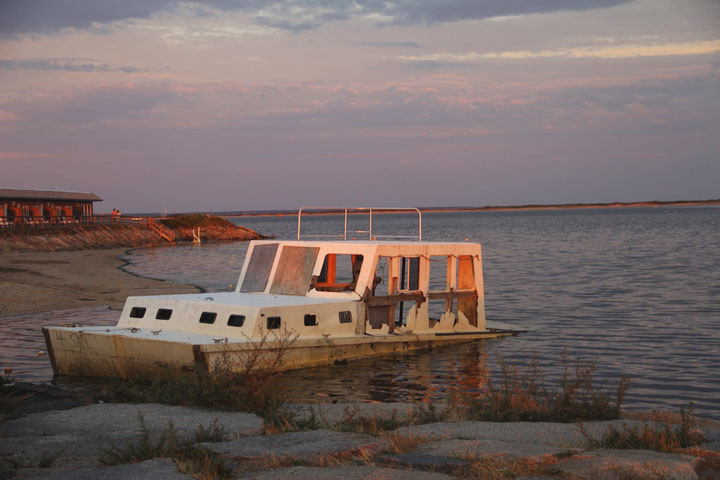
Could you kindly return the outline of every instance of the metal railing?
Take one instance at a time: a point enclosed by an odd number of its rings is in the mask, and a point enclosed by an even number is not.
[[[311,210],[318,214],[335,214],[344,213],[344,227],[342,235],[322,234],[324,235],[305,235],[306,238],[341,238],[347,241],[348,233],[355,234],[363,234],[368,233],[368,240],[377,240],[378,238],[411,239],[416,239],[422,241],[422,212],[417,208],[387,207],[328,207],[304,206],[299,209],[298,214],[297,239],[301,240],[303,236],[301,232],[301,224],[303,211]],[[418,215],[418,235],[373,235],[373,210],[375,213],[406,212],[416,212]],[[369,216],[369,230],[356,230],[348,231],[348,214],[358,214],[367,212]]]
[[[35,217],[29,216],[21,217],[17,217],[0,216],[0,228],[23,228],[46,227],[64,227],[76,225],[88,225],[95,224],[102,225],[117,224],[150,225],[155,219],[151,217],[123,216],[114,216],[110,214],[103,214],[101,215],[59,216],[49,216]]]

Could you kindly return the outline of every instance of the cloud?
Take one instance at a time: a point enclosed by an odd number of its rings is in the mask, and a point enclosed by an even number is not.
[[[65,28],[86,29],[91,28],[95,24],[105,24],[120,20],[131,19],[147,18],[160,11],[171,9],[179,3],[175,0],[125,0],[118,2],[111,0],[70,0],[66,1],[46,0],[3,0],[0,4],[0,35],[9,36],[27,33],[49,33],[56,32]]]
[[[423,55],[402,55],[397,57],[400,61],[407,62],[414,68],[436,68],[448,66],[467,65],[479,60],[495,59],[514,60],[541,58],[572,58],[576,59],[587,58],[614,59],[660,56],[689,55],[702,55],[720,52],[720,40],[645,45],[635,44],[622,44],[614,46],[600,47],[585,47],[565,49],[550,49],[534,51],[527,51],[477,52],[473,51],[460,53],[448,52],[442,52]]]
[[[357,42],[353,42],[353,44],[363,46],[375,47],[390,48],[421,48],[421,45],[419,43],[412,41],[383,42],[380,41],[361,41]]]
[[[0,70],[25,70],[48,71],[90,72],[112,72],[135,73],[140,72],[145,70],[136,67],[128,66],[112,66],[105,64],[99,64],[91,60],[86,59],[64,58],[35,58],[31,59],[0,59]]]
[[[166,85],[146,85],[126,84],[83,89],[69,94],[52,95],[48,98],[37,98],[27,101],[17,101],[5,104],[2,108],[12,113],[25,124],[32,125],[63,125],[92,124],[109,120],[138,119],[151,119],[156,109],[167,104],[182,105],[186,103],[186,95],[173,91]]]
[[[0,4],[0,36],[8,37],[25,34],[44,34],[57,32],[66,28],[90,29],[120,21],[146,19],[161,13],[178,11],[198,17],[234,12],[251,15],[257,24],[290,31],[303,31],[315,29],[327,23],[358,18],[368,19],[379,25],[428,25],[466,20],[479,20],[498,17],[552,12],[566,10],[586,10],[610,7],[626,3],[630,0],[450,0],[446,1],[430,0],[399,0],[380,2],[376,0],[342,0],[332,1],[298,0],[290,1],[272,0],[268,1],[252,0],[211,0],[201,3],[184,2],[180,0],[62,0],[3,0]]]

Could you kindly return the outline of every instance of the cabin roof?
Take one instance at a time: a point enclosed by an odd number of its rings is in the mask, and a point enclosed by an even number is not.
[[[334,245],[343,246],[351,245],[366,246],[421,246],[425,245],[442,246],[446,246],[477,245],[477,242],[450,242],[406,241],[366,240],[341,240],[335,241],[317,240],[254,240],[253,243],[276,243],[285,245],[314,246],[326,247]]]
[[[92,193],[62,191],[54,190],[38,190],[26,189],[0,188],[0,199],[23,200],[43,200],[66,201],[102,201],[102,198]]]
[[[164,295],[144,296],[128,297],[127,303],[133,306],[133,301],[137,301],[139,305],[147,300],[172,300],[192,302],[202,302],[207,305],[207,309],[211,310],[214,305],[219,306],[266,307],[300,305],[316,305],[320,303],[333,303],[346,302],[348,298],[325,298],[285,295],[279,295],[260,293],[219,292],[218,293]],[[214,300],[207,300],[211,298]]]

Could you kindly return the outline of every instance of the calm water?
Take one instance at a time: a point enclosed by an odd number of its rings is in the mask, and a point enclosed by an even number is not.
[[[399,401],[428,396],[441,398],[452,389],[471,391],[481,389],[488,375],[495,375],[498,355],[514,363],[537,357],[551,383],[561,372],[560,358],[565,348],[571,356],[597,363],[599,382],[613,388],[622,375],[631,376],[633,383],[625,405],[630,408],[676,408],[694,400],[698,414],[720,419],[720,231],[720,208],[640,208],[620,209],[424,214],[424,240],[477,241],[483,244],[487,318],[530,328],[525,335],[412,354],[367,359],[343,365],[302,370],[285,374],[294,401],[314,401],[351,398],[372,401]],[[151,277],[193,283],[209,290],[226,290],[235,285],[248,244],[236,243],[133,251],[128,256],[130,272]],[[27,317],[0,317],[0,343],[6,363],[15,363],[22,376],[39,382],[51,378],[47,359],[36,355],[44,346],[36,325],[73,321],[114,323],[117,313],[95,308],[72,312],[55,312]],[[297,226],[295,217],[235,218],[235,222],[281,238],[294,238]],[[373,230],[378,234],[394,232],[416,234],[416,218],[411,215],[375,216]],[[304,231],[341,233],[341,217],[313,217],[303,221]],[[367,219],[351,218],[351,229],[367,230]],[[15,334],[22,329],[22,342]]]

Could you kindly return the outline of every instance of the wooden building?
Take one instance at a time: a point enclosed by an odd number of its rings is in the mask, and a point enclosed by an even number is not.
[[[0,226],[39,225],[82,223],[91,222],[93,218],[93,202],[103,200],[93,193],[72,192],[53,190],[39,190],[0,188]]]

